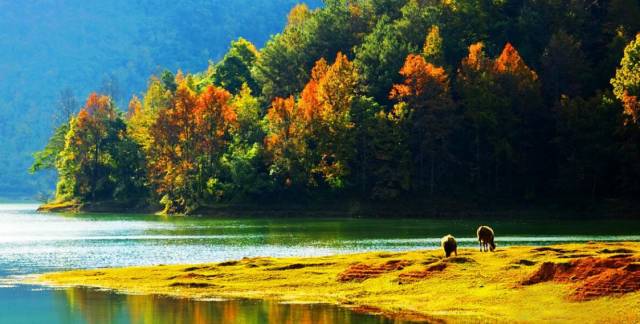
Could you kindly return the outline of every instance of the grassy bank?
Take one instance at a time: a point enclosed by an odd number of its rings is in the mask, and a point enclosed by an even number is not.
[[[33,279],[36,283],[100,287],[135,293],[160,294],[192,298],[226,297],[231,298],[258,298],[297,302],[319,302],[336,304],[367,312],[381,313],[398,318],[456,321],[561,321],[584,322],[640,322],[640,243],[589,243],[560,245],[549,247],[516,247],[500,249],[493,253],[483,253],[469,249],[461,249],[457,257],[442,259],[442,251],[417,251],[397,253],[378,252],[310,258],[252,258],[213,264],[160,266],[89,270],[45,274]]]

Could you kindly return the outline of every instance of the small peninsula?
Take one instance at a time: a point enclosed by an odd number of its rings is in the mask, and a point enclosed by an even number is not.
[[[498,249],[493,253],[482,253],[474,249],[460,249],[457,257],[443,258],[442,250],[429,250],[398,252],[376,252],[308,258],[282,258],[262,257],[198,265],[164,265],[141,267],[83,270],[44,274],[30,280],[34,283],[64,286],[86,286],[139,294],[158,294],[184,298],[204,299],[211,298],[259,298],[285,302],[326,303],[348,307],[361,312],[381,314],[397,319],[456,322],[476,321],[511,322],[569,321],[585,323],[590,322],[636,322],[640,320],[640,242],[613,243],[591,243],[569,244],[539,247],[510,247]]]

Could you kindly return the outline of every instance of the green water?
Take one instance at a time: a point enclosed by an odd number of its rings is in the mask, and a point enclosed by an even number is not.
[[[140,265],[213,262],[257,256],[314,256],[376,250],[389,251],[438,248],[440,236],[450,233],[457,237],[461,247],[476,247],[475,230],[479,224],[490,224],[496,232],[498,248],[513,245],[543,245],[571,242],[631,240],[640,242],[640,221],[632,219],[595,219],[588,216],[571,220],[539,216],[523,219],[498,218],[489,216],[475,219],[447,218],[399,219],[258,218],[248,216],[237,219],[165,217],[146,215],[69,215],[37,214],[33,205],[0,205],[0,315],[0,323],[383,323],[390,321],[382,317],[356,314],[344,309],[325,305],[288,305],[270,302],[234,300],[228,301],[194,301],[151,296],[130,296],[85,289],[52,290],[47,288],[19,285],[14,282],[24,275],[59,270]]]

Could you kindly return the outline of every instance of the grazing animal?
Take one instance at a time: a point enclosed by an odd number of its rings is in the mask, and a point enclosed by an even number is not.
[[[457,244],[456,240],[451,234],[444,236],[441,240],[441,245],[443,248],[445,252],[446,257],[449,257],[453,252],[457,257]]]
[[[482,225],[477,230],[477,237],[480,244],[480,251],[494,251],[496,246],[494,240],[495,236],[492,228]]]

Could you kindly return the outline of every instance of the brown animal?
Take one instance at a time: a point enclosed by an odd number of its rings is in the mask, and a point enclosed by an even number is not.
[[[496,246],[494,240],[495,236],[492,228],[482,225],[477,230],[477,237],[480,244],[480,251],[494,251]]]
[[[453,253],[457,256],[457,244],[456,240],[451,234],[444,236],[441,240],[441,245],[443,248],[445,252],[445,256],[448,257]]]

